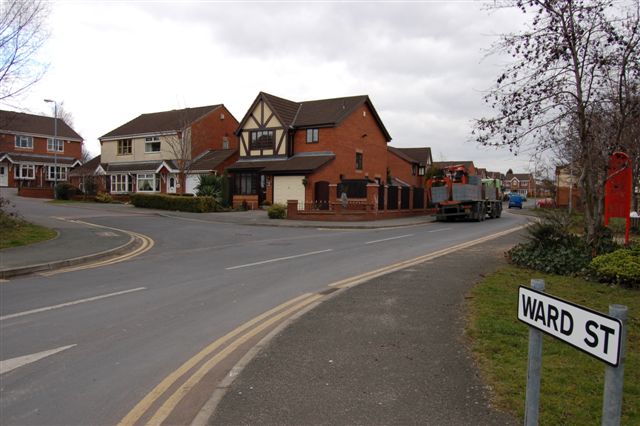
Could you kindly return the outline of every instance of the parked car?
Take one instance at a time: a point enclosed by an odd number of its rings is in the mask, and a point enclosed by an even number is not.
[[[542,198],[544,199],[539,199],[536,204],[538,208],[551,208],[555,207],[555,202],[553,198]]]
[[[509,199],[508,208],[516,207],[522,209],[523,203],[523,198],[522,196],[518,194],[513,193],[509,195]]]

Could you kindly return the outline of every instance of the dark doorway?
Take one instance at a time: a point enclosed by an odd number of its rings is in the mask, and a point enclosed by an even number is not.
[[[325,181],[320,181],[315,183],[314,194],[314,199],[316,204],[316,208],[323,210],[329,210],[329,182]]]

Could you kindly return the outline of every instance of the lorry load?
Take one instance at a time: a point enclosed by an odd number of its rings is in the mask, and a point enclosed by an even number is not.
[[[463,164],[443,168],[441,174],[427,181],[431,203],[436,209],[436,220],[441,221],[450,221],[458,218],[482,221],[486,218],[500,218],[502,210],[502,197],[499,179],[482,179],[477,176],[470,176]]]

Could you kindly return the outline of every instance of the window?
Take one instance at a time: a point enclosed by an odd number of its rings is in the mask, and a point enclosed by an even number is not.
[[[264,130],[262,131],[255,131],[251,132],[250,143],[250,149],[272,149],[274,145],[274,130]]]
[[[50,138],[48,139],[47,140],[47,151],[54,152],[63,152],[64,148],[63,141],[59,139],[56,139]]]
[[[15,138],[15,145],[17,148],[32,149],[33,149],[33,137],[29,136],[21,135],[16,135]]]
[[[306,138],[306,142],[309,143],[317,143],[319,140],[319,136],[318,129],[307,129]]]
[[[412,166],[412,174],[414,177],[417,173],[417,167],[414,163]]]
[[[356,170],[362,170],[363,168],[363,154],[361,153],[356,153],[356,160],[355,167],[356,165]]]
[[[137,192],[160,192],[160,179],[157,178],[156,174],[138,174],[137,177]]]
[[[55,166],[48,166],[47,169],[47,180],[54,181],[63,181],[67,180],[67,167]]]
[[[115,175],[112,175],[110,180],[111,190],[112,193],[126,193],[132,191],[132,181],[129,175],[125,174],[119,174]]]
[[[222,149],[229,149],[229,139],[227,137],[223,137],[222,145]]]
[[[132,153],[132,140],[130,139],[127,139],[123,140],[118,140],[117,145],[117,155],[131,155]]]
[[[31,180],[35,179],[35,166],[30,164],[19,164],[14,167],[14,177],[17,179],[26,179]]]
[[[160,152],[161,146],[161,144],[159,136],[155,136],[153,137],[146,137],[145,140],[145,153],[149,153]]]
[[[426,172],[426,170],[425,166],[419,166],[418,171],[418,175],[420,176],[424,176]]]
[[[258,194],[257,175],[252,173],[239,173],[235,175],[234,188],[234,195],[254,195]]]

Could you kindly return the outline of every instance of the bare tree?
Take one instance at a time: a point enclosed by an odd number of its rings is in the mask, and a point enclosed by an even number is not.
[[[602,232],[603,224],[603,189],[606,178],[607,157],[613,147],[620,146],[634,120],[631,101],[638,93],[640,52],[638,48],[640,4],[638,0],[619,2],[603,0],[519,0],[512,3],[523,12],[532,16],[530,26],[523,32],[503,36],[500,43],[495,47],[496,51],[509,54],[514,61],[497,80],[497,84],[484,98],[498,112],[494,117],[481,119],[476,122],[477,142],[489,146],[506,146],[515,151],[527,143],[532,143],[539,152],[546,150],[563,139],[570,149],[573,163],[578,165],[581,173],[579,179],[585,216],[585,230],[588,242],[594,247]]]
[[[49,34],[44,24],[49,12],[46,2],[39,0],[3,0],[0,4],[0,101],[5,101],[21,94],[42,78],[47,67],[37,62],[35,56],[46,40]]]
[[[169,135],[165,137],[169,149],[178,171],[178,181],[180,185],[179,193],[184,193],[186,189],[186,178],[191,169],[192,160],[191,127],[191,122],[185,113],[178,120],[178,124],[174,134]]]

